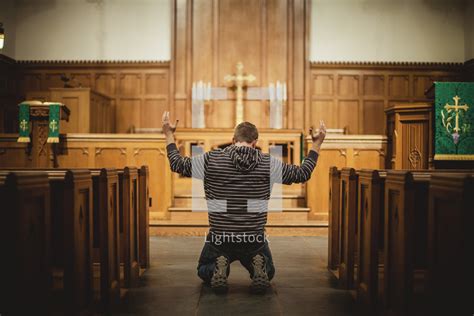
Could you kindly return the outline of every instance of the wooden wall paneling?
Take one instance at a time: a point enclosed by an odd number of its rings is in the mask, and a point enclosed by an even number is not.
[[[309,92],[307,91],[309,86],[307,83],[309,76],[309,43],[310,21],[310,0],[294,0],[292,9],[293,17],[292,25],[293,29],[292,38],[293,36],[292,58],[291,62],[293,63],[293,76],[289,75],[293,92],[290,96],[294,102],[294,107],[303,105],[308,98],[306,96]],[[310,127],[301,123],[305,122],[301,116],[301,118],[294,116],[292,128],[307,129]]]
[[[289,29],[290,26],[288,21],[290,14],[286,13],[290,6],[288,2],[284,1],[266,1],[265,19],[265,20],[261,22],[265,22],[265,34],[262,35],[265,46],[263,52],[266,56],[262,57],[263,61],[266,57],[267,62],[262,62],[266,69],[263,73],[263,83],[282,81],[288,81],[288,69],[291,63],[290,49],[291,49]]]
[[[130,97],[128,98],[124,97],[120,99],[118,105],[116,108],[116,133],[126,133],[130,132],[132,128],[140,126],[140,120],[141,98],[136,98]]]
[[[219,64],[219,85],[223,87],[227,85],[223,78],[228,74],[234,73],[236,63],[240,61],[244,64],[244,71],[254,74],[256,78],[254,85],[262,85],[262,71],[261,67],[262,63],[261,56],[262,30],[261,23],[263,6],[262,8],[261,1],[247,0],[224,0],[219,2],[219,44],[218,48]]]
[[[16,106],[18,102],[18,90],[16,76],[16,65],[14,60],[0,54],[0,132],[7,131],[16,131],[18,125],[17,118],[17,114],[18,109]]]
[[[288,95],[290,99],[285,110],[284,127],[293,127],[293,123],[297,121],[297,128],[302,128],[304,124],[305,98],[305,77],[308,73],[307,50],[309,9],[308,0],[287,1],[283,0],[274,1],[236,0],[207,1],[201,0],[174,0],[173,5],[173,59],[171,67],[173,82],[170,88],[176,115],[180,115],[186,128],[191,126],[191,116],[190,92],[192,82],[198,80],[211,81],[214,86],[227,86],[224,77],[235,72],[235,64],[240,61],[244,63],[244,71],[257,76],[253,86],[267,86],[269,82],[286,81],[288,85]],[[208,128],[234,127],[235,95],[228,89],[228,100],[215,100],[206,105],[206,117],[219,115],[218,121],[212,118],[206,121]],[[258,113],[257,118],[251,117],[264,129],[269,123],[269,115],[268,102],[262,100],[257,102],[246,102],[244,110],[249,112],[243,115],[250,119],[250,115]]]
[[[369,75],[364,75],[363,78],[363,94],[367,96],[372,96],[385,95],[385,78],[383,74],[371,74]]]
[[[94,77],[94,82],[95,84],[94,89],[99,92],[103,93],[110,96],[115,96],[117,92],[116,87],[117,74],[114,72],[108,72],[96,71]]]
[[[401,103],[420,102],[428,101],[423,92],[435,81],[461,80],[463,71],[462,64],[437,64],[409,63],[405,64],[389,63],[311,63],[310,90],[311,98],[309,119],[314,125],[314,120],[325,119],[330,128],[342,128],[347,125],[349,126],[348,132],[352,134],[385,134],[386,129],[384,116],[383,112],[385,108]],[[359,104],[358,110],[351,113],[350,122],[348,122],[348,116],[343,107],[350,100],[358,100]],[[321,102],[330,102],[334,102],[333,111],[339,111],[337,115],[321,111],[317,106]]]
[[[47,71],[44,76],[44,78],[42,82],[42,86],[41,88],[42,90],[46,90],[50,88],[59,88],[64,87],[64,83],[61,79],[64,73],[55,71]]]
[[[210,82],[214,86],[223,85],[217,71],[217,67],[219,59],[219,50],[214,49],[220,45],[218,41],[219,35],[219,2],[200,0],[198,1],[193,1],[192,34],[192,64],[191,62],[192,79],[190,85],[194,82],[201,80],[205,82]],[[233,108],[226,105],[222,108],[222,103],[218,101],[211,101],[205,105],[205,122],[207,127],[219,127],[221,121],[222,125],[233,126]],[[218,116],[216,119],[212,118]]]
[[[323,99],[317,100],[311,102],[311,111],[310,122],[317,127],[320,119],[324,120],[327,127],[329,128],[333,128],[333,126],[337,125],[338,120],[337,115],[337,110],[335,102],[331,99]]]
[[[142,103],[140,109],[140,122],[139,127],[148,128],[154,128],[161,127],[161,119],[163,112],[169,110],[168,104],[167,103],[167,99],[151,98],[145,98]]]
[[[213,59],[219,55],[214,56],[213,46],[217,43],[214,43],[214,32],[217,31],[213,28],[214,22],[214,5],[213,1],[203,0],[194,0],[192,6],[192,57],[192,83],[201,80],[205,82],[209,82],[213,81]]]
[[[385,120],[379,119],[384,116],[384,99],[380,100],[367,100],[363,101],[362,111],[358,113],[363,117],[363,124],[359,131],[362,134],[385,134]]]
[[[465,65],[464,74],[464,80],[472,82],[474,81],[474,59],[469,59],[471,60],[466,61]]]
[[[120,96],[136,96],[141,94],[142,81],[142,77],[141,73],[135,72],[125,72],[125,71],[120,73],[119,78],[119,86]]]
[[[315,96],[333,96],[335,91],[334,84],[334,75],[330,73],[316,73],[314,74],[313,75],[313,82],[314,82],[312,86],[313,89],[312,94]]]
[[[389,97],[397,97],[406,98],[410,96],[410,77],[407,73],[407,75],[389,75],[388,78],[388,93]]]
[[[188,19],[189,12],[190,0],[175,0],[173,3],[173,23],[172,27],[173,39],[173,43],[172,47],[173,53],[171,63],[171,68],[173,72],[172,76],[173,80],[172,87],[170,93],[173,99],[172,103],[174,107],[173,110],[175,117],[180,117],[186,127],[190,118],[186,117],[187,93],[187,74],[188,62],[186,58],[189,55],[187,49],[188,29],[187,24],[192,22]],[[172,121],[175,118],[171,117]]]
[[[112,98],[108,113],[112,118],[111,126],[103,129],[126,133],[131,126],[141,127],[140,113],[146,114],[148,109],[141,109],[146,99],[156,99],[161,101],[154,104],[160,107],[153,109],[152,115],[163,109],[162,103],[168,106],[170,99],[170,74],[168,62],[88,62],[75,63],[56,61],[50,62],[20,62],[18,73],[19,99],[24,99],[27,91],[44,91],[51,87],[62,87],[63,83],[59,80],[62,73],[71,78],[70,84],[76,86],[89,87],[93,90]],[[157,127],[161,126],[159,118],[157,120],[149,119],[144,120],[145,127]],[[131,107],[130,99],[137,100],[134,105],[141,104],[136,108]],[[122,104],[125,108],[120,108]],[[97,131],[102,131],[101,127]]]
[[[43,90],[42,85],[43,76],[42,74],[37,72],[32,72],[34,73],[25,73],[20,75],[19,78],[19,89],[20,94],[25,93],[28,91],[39,91]]]
[[[425,98],[425,91],[430,87],[431,87],[435,80],[432,76],[424,74],[415,74],[417,73],[413,74],[413,96],[416,98],[421,98],[421,99]]]
[[[70,77],[74,85],[80,87],[93,87],[95,86],[93,82],[95,78],[95,76],[90,72],[71,72]]]
[[[341,75],[338,75],[337,88],[337,94],[344,97],[359,96],[359,76],[356,74],[352,75],[348,74],[347,75],[343,74],[339,74]]]
[[[339,126],[346,129],[349,134],[360,134],[359,126],[361,125],[359,121],[360,115],[359,104],[359,100],[353,100],[347,99],[349,100],[338,100],[337,111],[337,117]]]
[[[309,7],[309,3],[280,1],[270,2],[257,1],[251,5],[258,5],[258,31],[247,40],[264,38],[265,45],[261,43],[254,44],[257,56],[251,57],[260,63],[253,70],[245,65],[245,71],[256,74],[258,81],[255,85],[265,85],[277,79],[287,80],[289,98],[285,123],[288,127],[295,121],[294,128],[302,128],[309,124],[316,124],[320,118],[327,119],[329,127],[342,128],[348,117],[340,117],[342,100],[359,100],[359,111],[354,114],[357,119],[357,131],[351,128],[350,133],[367,134],[381,134],[385,129],[385,120],[380,117],[382,103],[385,108],[399,103],[427,101],[423,91],[434,81],[462,80],[467,68],[459,64],[336,63],[311,63],[311,71],[307,71],[307,80],[300,85],[295,79],[299,71],[304,72],[299,65],[306,65],[301,54],[296,53],[302,44],[300,35],[294,35],[301,26],[297,20]],[[223,85],[222,75],[234,72],[235,62],[216,47],[231,47],[232,41],[222,36],[222,15],[225,10],[221,1],[214,1],[210,4],[204,1],[176,0],[175,2],[173,55],[175,59],[170,64],[165,62],[89,62],[73,63],[65,61],[41,62],[31,61],[17,62],[17,72],[11,85],[19,87],[15,94],[17,100],[23,100],[27,91],[43,91],[51,86],[61,87],[64,83],[59,79],[62,73],[72,78],[71,83],[86,86],[112,97],[112,113],[116,109],[113,131],[126,131],[131,127],[159,127],[159,121],[142,115],[150,113],[152,117],[166,105],[176,117],[180,118],[183,125],[190,124],[190,91],[192,81],[200,79],[212,81],[214,86]],[[234,94],[229,90],[230,100],[214,101],[206,106],[208,127],[233,128]],[[4,128],[14,132],[17,128],[16,123],[17,111],[16,102],[8,111],[3,111]],[[259,107],[250,109],[249,113],[258,112],[257,121],[267,122],[269,110],[266,102],[260,102]],[[201,19],[192,12],[211,10],[212,21]],[[126,112],[133,111],[130,99],[139,104],[138,114]],[[201,59],[199,55],[209,50],[208,45],[212,46],[212,53]],[[320,112],[322,103],[333,104],[324,112]],[[212,28],[212,34],[202,34],[210,24]],[[176,6],[183,5],[187,10],[183,16],[181,11]],[[287,22],[273,25],[285,15]],[[125,99],[125,113],[120,107]],[[213,38],[204,44],[203,38]],[[235,5],[231,0],[226,7]],[[193,20],[179,20],[180,17]],[[231,68],[222,71],[224,66]]]
[[[145,75],[145,83],[144,85],[145,89],[144,94],[148,96],[149,95],[155,95],[160,96],[163,98],[167,98],[169,87],[169,80],[167,71],[163,70],[165,71],[147,72]]]

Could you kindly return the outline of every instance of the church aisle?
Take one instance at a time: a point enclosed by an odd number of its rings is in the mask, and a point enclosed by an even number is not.
[[[152,267],[144,274],[139,287],[131,291],[120,315],[319,315],[351,315],[352,305],[350,295],[343,290],[337,289],[334,282],[326,268],[327,246],[327,237],[270,237],[270,244],[276,268],[276,275],[272,282],[272,288],[265,296],[256,296],[249,293],[250,280],[247,271],[237,262],[232,263],[229,281],[229,293],[225,296],[216,296],[209,287],[204,286],[196,274],[196,266],[203,242],[203,238],[193,237],[152,237],[151,242]]]

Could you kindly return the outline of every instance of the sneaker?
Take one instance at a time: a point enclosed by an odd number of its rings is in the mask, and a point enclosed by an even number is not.
[[[251,289],[253,293],[260,294],[264,294],[269,286],[270,288],[270,282],[266,270],[265,259],[263,255],[257,254],[252,259],[252,264],[254,272],[252,278]]]
[[[216,265],[214,271],[214,273],[211,279],[211,287],[215,292],[219,294],[227,292],[228,288],[227,279],[227,271],[229,266],[228,259],[224,256],[219,256],[216,260]]]

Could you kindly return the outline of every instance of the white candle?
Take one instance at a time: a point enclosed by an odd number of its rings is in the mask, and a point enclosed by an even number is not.
[[[269,98],[270,102],[274,102],[275,100],[275,87],[273,83],[270,83],[269,86]]]
[[[207,98],[206,98],[208,101],[211,100],[211,82],[208,82],[207,87]]]
[[[287,86],[286,81],[283,85],[283,101],[286,101],[287,99]]]
[[[198,83],[198,99],[199,101],[203,100],[203,83],[204,82],[200,81]]]
[[[277,101],[281,101],[282,95],[282,89],[281,85],[279,81],[277,81],[276,92],[276,97]]]
[[[197,83],[193,82],[192,87],[192,100],[196,100],[197,95],[196,94],[196,84]]]

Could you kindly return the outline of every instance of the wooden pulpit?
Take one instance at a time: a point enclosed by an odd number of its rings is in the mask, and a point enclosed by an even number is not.
[[[31,125],[30,141],[28,147],[29,159],[31,162],[31,167],[36,168],[52,168],[57,167],[57,143],[47,143],[49,127],[49,113],[50,109],[48,104],[45,104],[39,101],[29,101],[25,102],[29,105],[29,114]],[[60,120],[69,121],[70,110],[63,104],[60,105],[59,118]]]
[[[405,169],[412,170],[432,168],[433,161],[432,152],[432,103],[399,103],[391,106],[385,109],[387,125],[388,152],[386,157],[391,160],[387,162],[387,166],[393,169]]]

